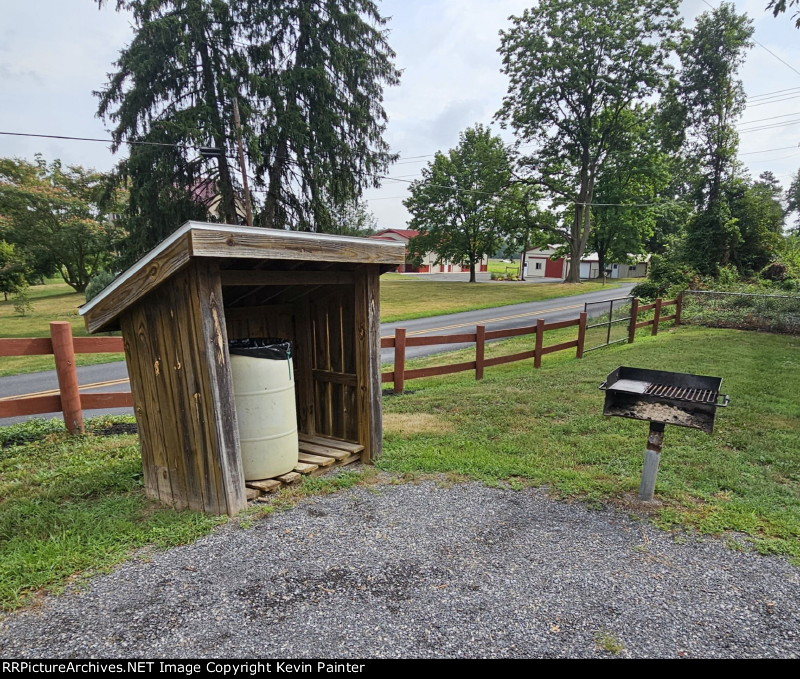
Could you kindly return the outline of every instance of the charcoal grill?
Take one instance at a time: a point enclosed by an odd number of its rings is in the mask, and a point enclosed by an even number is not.
[[[605,391],[604,416],[616,416],[649,421],[650,429],[639,495],[640,499],[650,501],[653,497],[665,425],[670,424],[698,429],[712,434],[717,407],[727,407],[730,397],[720,393],[722,378],[621,366],[612,372],[599,388]]]

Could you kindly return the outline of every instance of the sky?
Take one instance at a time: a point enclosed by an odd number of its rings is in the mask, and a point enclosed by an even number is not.
[[[524,0],[379,0],[380,13],[391,18],[389,42],[397,55],[396,64],[403,72],[400,85],[386,90],[384,105],[390,120],[384,137],[401,157],[387,175],[407,181],[416,178],[435,152],[457,146],[460,131],[477,123],[490,124],[506,93],[507,81],[500,71],[499,31],[509,27],[509,15],[518,15],[533,2]],[[0,0],[0,131],[108,138],[107,126],[95,116],[98,102],[93,93],[104,85],[120,51],[133,37],[129,17],[106,6],[98,11],[96,0]],[[759,95],[800,86],[800,32],[786,13],[776,18],[764,10],[768,0],[734,0],[738,11],[746,11],[755,22],[754,39],[763,44],[753,46],[740,73],[749,101],[741,125],[743,130],[761,125],[746,123],[772,117],[764,125],[778,124],[800,118],[800,96],[763,98]],[[770,169],[786,187],[800,165],[800,123],[741,134],[740,157],[754,176]],[[0,136],[0,156],[31,159],[38,151],[51,160],[109,170],[120,159],[103,143]],[[401,202],[408,194],[406,181],[387,181],[380,189],[370,189],[364,194],[380,228],[405,228],[409,216]],[[702,0],[684,0],[680,9],[688,25],[709,6]],[[493,127],[509,142],[513,140],[511,133]],[[716,7],[720,0],[707,0]]]

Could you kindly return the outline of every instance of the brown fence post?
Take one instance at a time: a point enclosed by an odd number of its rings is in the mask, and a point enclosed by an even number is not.
[[[676,306],[675,317],[674,322],[675,326],[680,325],[681,321],[681,317],[683,302],[683,298],[684,292],[680,292],[676,299]]]
[[[638,321],[638,312],[639,302],[638,298],[633,298],[632,301],[631,312],[628,335],[628,343],[633,343],[635,338],[636,330],[636,325]]]
[[[71,324],[65,321],[50,322],[50,330],[60,394],[62,412],[67,429],[72,434],[85,433],[74,354]]]
[[[476,380],[483,380],[485,351],[485,325],[476,325],[476,363],[475,372]]]
[[[584,351],[585,336],[587,321],[587,312],[581,312],[579,316],[579,320],[576,358],[582,359]]]
[[[396,328],[395,333],[394,373],[394,393],[398,394],[404,392],[405,368],[406,332],[405,328]]]
[[[661,313],[662,298],[657,298],[655,304],[655,313],[653,321],[652,330],[652,334],[653,336],[657,335],[658,331]]]
[[[545,320],[541,318],[537,320],[535,342],[534,367],[537,368],[541,368],[541,361],[543,345],[543,337]]]

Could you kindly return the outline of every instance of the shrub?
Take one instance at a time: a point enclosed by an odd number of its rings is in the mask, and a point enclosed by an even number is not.
[[[85,291],[86,300],[87,302],[98,295],[101,291],[117,278],[113,273],[106,271],[101,271],[92,278],[88,284]]]

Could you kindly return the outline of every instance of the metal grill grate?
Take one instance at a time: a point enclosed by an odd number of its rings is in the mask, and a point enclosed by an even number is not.
[[[645,390],[644,394],[679,400],[700,403],[716,404],[719,392],[711,390],[694,388],[688,388],[659,384],[649,384]]]

